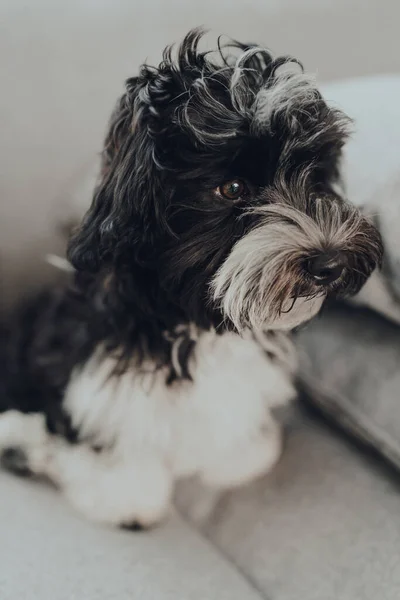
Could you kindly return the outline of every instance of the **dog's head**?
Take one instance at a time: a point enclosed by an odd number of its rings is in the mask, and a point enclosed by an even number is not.
[[[69,243],[69,260],[79,270],[132,276],[132,289],[147,289],[142,302],[173,306],[189,319],[201,324],[225,322],[239,330],[248,327],[293,327],[315,315],[327,295],[356,293],[380,261],[382,252],[380,237],[373,225],[334,191],[339,178],[339,162],[348,131],[348,120],[343,113],[328,106],[309,77],[295,59],[273,58],[267,50],[235,43],[212,54],[198,51],[200,33],[194,30],[186,37],[173,60],[171,48],[166,50],[159,68],[143,66],[138,77],[130,79],[112,117],[104,148],[101,180],[84,221]]]

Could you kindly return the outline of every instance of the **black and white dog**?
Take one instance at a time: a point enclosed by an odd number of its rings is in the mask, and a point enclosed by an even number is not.
[[[372,224],[342,198],[339,192],[341,151],[347,135],[348,121],[344,114],[328,106],[298,61],[286,57],[274,58],[263,48],[233,43],[213,53],[199,52],[200,31],[189,32],[176,54],[168,48],[158,68],[143,66],[138,77],[130,78],[111,119],[102,156],[101,172],[90,209],[69,243],[68,256],[76,272],[65,286],[52,290],[25,307],[16,324],[8,324],[3,334],[0,412],[0,447],[3,463],[14,470],[49,476],[81,512],[101,522],[129,526],[149,526],[164,516],[169,504],[175,480],[195,474],[208,484],[224,488],[239,485],[271,469],[281,450],[280,431],[269,410],[293,397],[293,354],[285,332],[316,315],[328,295],[355,294],[380,262],[382,250],[379,234]]]

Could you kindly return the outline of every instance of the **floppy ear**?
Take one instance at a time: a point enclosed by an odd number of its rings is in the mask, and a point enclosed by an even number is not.
[[[126,92],[119,101],[112,115],[102,155],[101,179],[94,193],[93,201],[80,226],[71,237],[67,251],[68,259],[76,269],[82,271],[97,272],[106,265],[121,263],[128,253],[131,261],[136,256],[146,254],[145,247],[150,248],[160,231],[166,228],[165,216],[167,199],[162,181],[163,171],[157,159],[155,140],[160,131],[159,116],[157,109],[157,94],[152,93],[156,84],[156,74],[145,66],[139,78],[128,79],[126,86]]]

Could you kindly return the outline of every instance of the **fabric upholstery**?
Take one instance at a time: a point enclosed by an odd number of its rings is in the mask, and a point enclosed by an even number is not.
[[[260,600],[259,596],[246,581],[228,562],[225,558],[196,532],[192,530],[175,514],[164,527],[145,533],[139,533],[102,528],[81,519],[65,505],[59,495],[44,486],[20,480],[0,473],[0,520],[2,547],[0,554],[0,600]]]

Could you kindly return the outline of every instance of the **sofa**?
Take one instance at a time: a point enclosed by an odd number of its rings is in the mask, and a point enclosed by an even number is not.
[[[296,3],[253,2],[246,12],[240,3],[230,3],[229,14],[234,35],[263,39],[261,17],[270,18],[272,37],[280,51],[286,38],[290,51],[302,52],[323,68],[325,98],[346,110],[355,120],[355,133],[346,151],[344,170],[348,196],[379,221],[387,251],[384,269],[353,305],[334,305],[295,336],[300,358],[299,400],[278,415],[285,427],[285,446],[281,460],[272,473],[248,486],[219,496],[190,480],[179,485],[174,509],[167,523],[149,532],[136,533],[103,528],[81,519],[50,486],[0,473],[0,600],[310,600],[398,600],[400,596],[400,399],[400,330],[397,304],[400,216],[397,194],[400,171],[400,76],[385,74],[385,70],[400,72],[393,39],[400,14],[398,3],[318,2],[304,0],[301,11]],[[51,266],[44,264],[44,253],[59,251],[64,243],[57,224],[75,216],[77,209],[69,186],[100,144],[102,129],[120,80],[132,70],[126,53],[129,17],[134,32],[141,30],[133,18],[137,13],[160,46],[188,28],[188,8],[169,3],[175,19],[168,20],[166,6],[156,2],[146,7],[122,1],[52,3],[42,0],[36,4],[4,2],[0,10],[5,25],[0,62],[6,64],[5,91],[0,104],[4,135],[0,150],[3,160],[0,242],[5,306],[54,277]],[[191,15],[198,24],[206,14],[221,29],[226,6],[204,2],[204,13]],[[324,40],[320,27],[331,20],[332,29],[342,26],[341,35]],[[146,42],[143,31],[133,44],[135,51]],[[101,56],[101,66],[94,60],[103,44],[109,44]],[[380,35],[380,47],[369,39],[374,32]],[[327,41],[320,54],[311,49]],[[313,44],[309,39],[314,27],[318,34]],[[352,34],[362,24],[357,38]],[[157,13],[155,29],[150,28]]]

